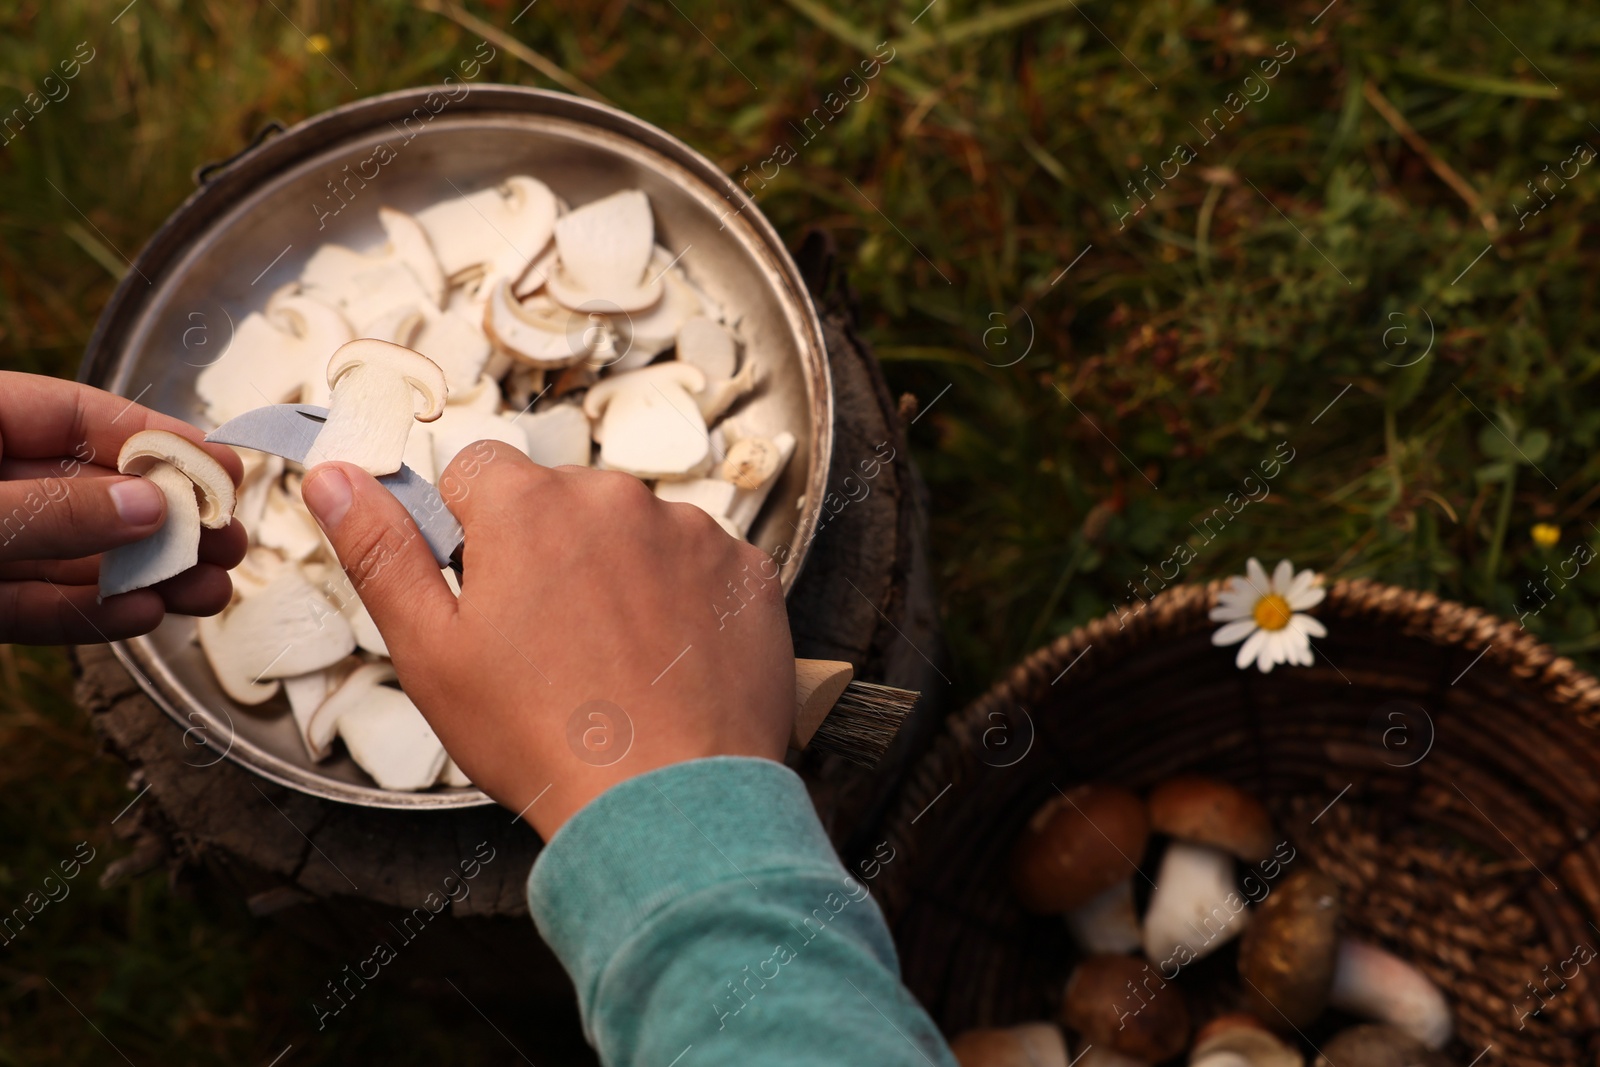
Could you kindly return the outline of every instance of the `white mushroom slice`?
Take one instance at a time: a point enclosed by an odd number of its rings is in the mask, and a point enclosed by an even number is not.
[[[437,779],[437,783],[444,786],[460,788],[465,787],[471,787],[472,783],[451,758],[447,757]]]
[[[327,378],[332,389],[328,418],[306,456],[305,467],[333,460],[350,462],[378,477],[400,469],[406,442],[413,421],[430,422],[439,418],[445,407],[446,385],[442,371],[426,357],[397,345],[373,339],[359,339],[341,347],[329,362]],[[421,395],[421,411],[415,408],[414,394]]]
[[[394,681],[396,677],[392,664],[386,662],[366,663],[356,667],[325,697],[307,723],[303,738],[314,759],[321,760],[328,756],[343,716],[358,707],[372,691],[386,682]]]
[[[695,395],[695,400],[708,424],[717,421],[738,401],[754,389],[760,381],[760,372],[756,363],[752,359],[733,377],[710,382],[705,389]]]
[[[282,686],[289,703],[292,716],[303,742],[314,759],[319,760],[327,755],[326,749],[320,752],[313,750],[309,738],[309,728],[314,715],[331,694],[336,691],[351,669],[345,665],[356,661],[346,661],[324,670],[283,679]]]
[[[383,320],[397,308],[437,307],[433,297],[405,264],[391,254],[365,255],[337,245],[324,245],[312,255],[302,273],[301,282],[305,295],[337,309],[354,328],[358,335],[370,335],[370,326]]]
[[[540,411],[521,415],[511,421],[524,431],[527,441],[527,453],[533,461],[544,466],[572,465],[590,466],[590,421],[577,404],[559,404]]]
[[[624,470],[641,478],[677,480],[693,475],[710,453],[706,425],[690,393],[703,389],[706,380],[697,368],[670,361],[606,378],[588,391],[583,406],[585,414],[600,423],[601,458],[609,469]]]
[[[402,691],[384,686],[376,686],[366,693],[361,702],[338,718],[338,730],[355,762],[383,788],[400,791],[428,789],[437,779],[448,754],[420,711]]]
[[[777,449],[777,461],[770,475],[753,488],[740,488],[730,509],[728,515],[741,538],[746,537],[774,485],[795,450],[796,440],[793,434],[783,431],[773,437],[769,443]],[[729,448],[721,474],[729,480],[741,479],[744,484],[752,482],[765,464],[744,466],[741,458],[746,454],[740,448],[755,438],[745,438]],[[729,468],[728,461],[734,461],[733,468]]]
[[[279,551],[287,560],[304,561],[321,549],[323,541],[321,530],[305,507],[300,497],[298,476],[290,476],[287,485],[274,484],[268,491],[265,511],[259,525],[254,531],[259,545]]]
[[[388,658],[390,654],[385,642],[368,610],[358,595],[345,604],[346,616],[359,648],[372,654]]]
[[[557,247],[552,241],[527,267],[519,279],[515,279],[512,288],[513,293],[517,299],[524,300],[544,288],[559,262]]]
[[[451,310],[434,315],[425,321],[408,346],[426,356],[442,369],[449,391],[469,390],[477,382],[489,357],[491,345],[478,323],[461,311]]]
[[[389,238],[388,253],[404,265],[413,275],[435,308],[443,308],[447,288],[444,274],[427,234],[414,217],[398,210],[383,206],[378,209],[379,220]]]
[[[725,520],[737,492],[736,487],[730,482],[722,479],[700,478],[686,481],[662,481],[657,483],[654,490],[656,496],[661,500],[691,504],[716,519]]]
[[[194,442],[164,430],[145,430],[128,437],[119,454],[117,467],[120,473],[142,476],[158,488],[166,499],[166,515],[161,528],[145,539],[112,549],[102,555],[98,595],[103,598],[150,586],[188,570],[197,564],[201,526],[217,530],[230,524],[235,506],[235,488],[228,473],[217,460]]]
[[[259,313],[251,313],[240,321],[222,355],[199,372],[196,382],[196,393],[204,404],[207,418],[218,424],[261,406],[292,401],[298,396],[315,362],[304,348],[300,339]]]
[[[413,342],[426,321],[421,305],[398,305],[365,326],[363,332],[365,336],[407,347],[414,347]],[[327,394],[324,370],[319,367],[314,379],[319,383],[322,394]],[[306,399],[305,403],[316,403],[315,399]]]
[[[355,636],[339,609],[295,567],[284,569],[266,586],[223,616],[219,652],[235,667],[234,673],[258,680],[287,677],[320,670],[338,662],[355,650]]]
[[[499,345],[517,358],[541,367],[552,368],[563,367],[585,360],[603,337],[603,331],[597,331],[587,315],[574,314],[561,308],[541,295],[536,295],[524,304],[513,300],[509,281],[501,281],[494,290],[486,310],[484,324],[486,333]]]
[[[528,447],[528,439],[522,428],[500,415],[458,407],[447,407],[443,414],[430,428],[433,444],[435,470],[441,474],[458,453],[479,441],[486,440],[505,442],[526,454]]]
[[[447,401],[447,407],[454,409],[463,409],[494,414],[500,409],[502,401],[499,382],[482,375],[473,385],[464,389],[453,389]]]
[[[407,438],[405,448],[402,454],[402,463],[431,484],[437,481],[437,472],[432,433],[428,426],[418,425],[413,427]]]
[[[279,691],[279,680],[262,680],[257,673],[250,671],[244,663],[239,646],[225,633],[223,617],[197,618],[197,636],[203,652],[218,683],[228,697],[243,706],[255,706],[267,702]]]
[[[1174,839],[1164,855],[1144,919],[1143,945],[1146,956],[1158,964],[1171,959],[1182,947],[1192,959],[1204,958],[1242,933],[1251,917],[1236,889],[1233,856],[1219,848]]]
[[[416,218],[428,235],[444,273],[454,283],[459,283],[463,275],[477,270],[496,282],[503,277],[515,283],[527,265],[548,246],[557,211],[556,199],[547,186],[532,177],[518,175],[497,186],[431,205],[416,214]]]
[[[700,368],[710,383],[734,377],[737,362],[736,345],[733,335],[722,325],[700,314],[686,320],[679,329],[676,343],[678,360]]]
[[[618,368],[626,369],[647,363],[658,354],[673,346],[684,323],[704,313],[704,305],[691,286],[674,270],[665,274],[662,300],[648,311],[636,314],[611,316],[611,321],[618,335],[617,349],[625,354],[617,363]]]
[[[257,546],[249,549],[244,559],[230,572],[236,600],[247,598],[263,590],[289,565],[280,553],[273,549]]]
[[[661,278],[644,279],[654,246],[654,227],[648,197],[640,190],[624,190],[569,212],[555,221],[554,233],[561,266],[548,277],[547,288],[553,298],[574,310],[630,313],[645,310],[661,298]]]
[[[286,461],[281,457],[246,449],[236,450],[244,463],[244,475],[237,496],[235,516],[249,534],[253,543],[259,540],[258,530],[265,513],[269,493],[283,475]]]

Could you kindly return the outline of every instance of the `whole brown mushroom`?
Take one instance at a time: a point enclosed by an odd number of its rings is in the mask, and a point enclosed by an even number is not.
[[[1153,1064],[1183,1052],[1190,1034],[1190,1018],[1183,992],[1178,986],[1163,981],[1145,962],[1132,956],[1104,955],[1087,957],[1072,974],[1065,989],[1061,1020],[1090,1043]]]
[[[1451,1067],[1452,1060],[1396,1028],[1380,1024],[1363,1024],[1341,1031],[1322,1046],[1314,1067]]]
[[[1149,822],[1144,802],[1133,792],[1115,785],[1083,784],[1051,799],[1036,811],[1012,852],[1011,880],[1021,904],[1030,911],[1046,914],[1072,912],[1132,875],[1143,852],[1149,835]]]
[[[1217,1017],[1200,1029],[1191,1048],[1189,1067],[1304,1067],[1304,1058],[1298,1050],[1289,1046],[1272,1033],[1254,1016],[1243,1013],[1232,1013]]]
[[[1317,1018],[1327,1006],[1338,956],[1342,910],[1339,891],[1332,879],[1314,868],[1303,867],[1286,875],[1257,908],[1255,917],[1241,940],[1238,968],[1245,985],[1246,1008],[1273,1026],[1304,1027]]]
[[[1006,1028],[986,1028],[971,1030],[956,1037],[951,1043],[951,1049],[961,1067],[1068,1067],[1064,1038],[1056,1025],[1042,1022],[1024,1024]]]
[[[1148,810],[1152,829],[1177,839],[1219,848],[1248,863],[1262,862],[1270,857],[1278,841],[1267,809],[1252,795],[1226,782],[1197,775],[1180,775],[1161,782],[1148,797]]]

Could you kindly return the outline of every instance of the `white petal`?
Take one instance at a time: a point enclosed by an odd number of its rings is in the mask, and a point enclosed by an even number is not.
[[[1311,648],[1308,644],[1304,649],[1300,650],[1294,662],[1300,665],[1307,666],[1313,666],[1315,661]]]
[[[1240,605],[1220,605],[1210,611],[1209,618],[1213,621],[1223,622],[1251,618],[1253,614],[1253,604],[1242,604]]]
[[[1225,606],[1243,606],[1252,607],[1259,598],[1253,591],[1246,589],[1236,589],[1231,586],[1218,594],[1218,604]]]
[[[1214,646],[1224,646],[1233,644],[1243,639],[1258,628],[1253,618],[1244,618],[1230,622],[1213,633],[1212,642]]]
[[[1284,651],[1279,641],[1269,639],[1257,656],[1256,664],[1261,673],[1269,673],[1278,663],[1286,661]],[[1271,636],[1276,639],[1277,634]]]
[[[1303,610],[1314,606],[1322,602],[1326,595],[1326,590],[1320,587],[1315,587],[1290,595],[1287,599],[1292,609],[1297,610]]]
[[[1294,569],[1292,563],[1285,558],[1277,565],[1272,578],[1272,591],[1280,595],[1286,594],[1294,575]]]
[[[1242,669],[1247,667],[1263,649],[1266,644],[1269,635],[1267,631],[1258,630],[1241,647],[1236,658],[1236,666]]]
[[[1301,614],[1293,614],[1288,627],[1296,632],[1311,637],[1323,637],[1327,636],[1327,630],[1319,620],[1312,616]]]
[[[1270,580],[1265,570],[1256,558],[1252,557],[1247,562],[1247,576],[1246,581],[1249,588],[1255,591],[1258,596],[1266,596],[1271,590]]]
[[[1287,595],[1291,597],[1302,593],[1311,588],[1315,582],[1316,574],[1313,570],[1307,569],[1299,572],[1294,578],[1289,588]]]

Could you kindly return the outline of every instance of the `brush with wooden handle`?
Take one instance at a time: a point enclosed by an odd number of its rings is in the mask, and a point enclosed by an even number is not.
[[[789,744],[795,750],[815,749],[833,753],[863,766],[873,766],[882,758],[920,696],[918,692],[854,680],[854,667],[847,662],[796,659],[796,715]]]

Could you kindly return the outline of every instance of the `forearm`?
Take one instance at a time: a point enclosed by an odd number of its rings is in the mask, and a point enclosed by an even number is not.
[[[769,760],[721,758],[676,765],[621,783],[582,810],[555,836],[530,875],[530,906],[540,930],[574,978],[587,1035],[609,1067],[657,1065],[899,1063],[945,1067],[954,1063],[934,1024],[900,984],[892,941],[867,886],[840,866],[797,775]]]

